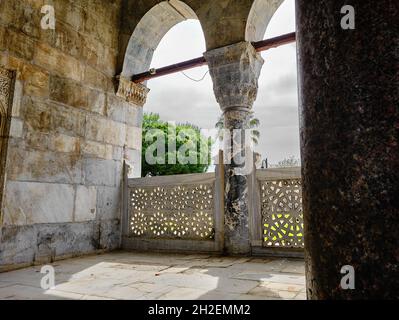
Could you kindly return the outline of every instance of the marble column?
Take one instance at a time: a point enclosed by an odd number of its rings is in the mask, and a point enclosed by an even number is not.
[[[242,42],[210,51],[205,54],[213,81],[216,98],[223,112],[226,132],[224,142],[225,184],[225,215],[224,242],[225,252],[229,254],[249,254],[251,250],[249,222],[250,207],[249,190],[249,177],[253,173],[253,151],[250,145],[250,135],[247,131],[251,110],[257,95],[258,85],[258,79],[264,61],[249,42]]]
[[[297,0],[297,34],[299,62],[301,125],[301,144],[303,161],[303,206],[304,210],[307,284],[308,299],[354,299],[399,298],[399,132],[399,3],[395,0],[355,0],[349,2],[354,9],[355,29],[342,29],[340,20],[349,12],[341,13],[341,8],[349,3],[339,0]],[[348,275],[354,275],[353,287]]]

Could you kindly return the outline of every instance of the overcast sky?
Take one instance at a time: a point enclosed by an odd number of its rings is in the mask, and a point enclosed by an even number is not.
[[[261,153],[263,158],[268,157],[270,163],[275,163],[291,156],[299,157],[299,140],[296,51],[295,43],[261,53],[265,61],[259,81],[259,91],[257,100],[254,106],[255,115],[261,122],[261,138],[257,151]],[[220,114],[220,110],[213,93],[212,82],[209,73],[202,82],[195,82],[187,79],[181,72],[149,81],[147,85],[151,90],[144,111],[159,113],[162,119],[166,121],[189,122],[204,128],[213,128]],[[152,67],[160,67],[201,56],[206,50],[202,31],[199,22],[195,20],[188,20],[177,25],[168,32],[155,52]],[[286,0],[275,14],[266,32],[265,39],[295,31],[295,25],[294,0]],[[189,76],[195,79],[201,79],[208,69],[205,65],[204,67],[193,69],[184,72]]]

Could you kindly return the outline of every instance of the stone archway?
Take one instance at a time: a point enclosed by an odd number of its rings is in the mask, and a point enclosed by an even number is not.
[[[145,14],[136,27],[130,39],[125,55],[121,76],[129,79],[132,75],[147,71],[150,66],[154,52],[165,35],[173,26],[188,19],[198,19],[197,15],[188,5],[181,1],[176,0],[170,1],[163,1],[153,7]]]
[[[255,0],[252,5],[248,18],[245,33],[245,37],[246,41],[252,42],[259,41],[263,40],[268,24],[279,7],[285,0]]]
[[[145,13],[136,26],[131,35],[124,55],[122,72],[118,77],[119,82],[118,86],[117,95],[123,98],[128,102],[141,107],[145,105],[149,91],[145,83],[136,83],[132,81],[132,76],[149,70],[154,53],[163,38],[169,30],[178,24],[189,19],[199,20],[196,14],[190,6],[179,0],[172,0],[170,1],[163,1],[154,6]]]
[[[117,95],[136,105],[143,107],[146,102],[147,95],[149,91],[145,84],[133,83],[131,79],[133,75],[148,71],[152,61],[153,55],[161,40],[171,28],[179,23],[189,19],[199,19],[191,7],[179,0],[172,0],[170,1],[164,1],[159,3],[153,7],[142,17],[131,35],[124,54],[122,71],[120,75]]]

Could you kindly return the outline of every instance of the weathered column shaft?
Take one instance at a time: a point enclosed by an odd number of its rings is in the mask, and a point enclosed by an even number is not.
[[[340,0],[297,0],[297,31],[300,71],[301,138],[303,162],[303,194],[308,295],[309,299],[344,299],[399,298],[399,232],[399,75],[398,71],[399,59],[399,3],[395,0],[358,0],[350,1],[355,13],[355,30],[341,28],[341,19],[346,15],[341,13],[341,8],[348,2]],[[341,274],[341,268],[347,265],[354,267],[354,289],[343,290],[341,281],[345,274]],[[349,279],[343,284],[350,284]]]
[[[224,150],[225,172],[225,221],[224,240],[226,253],[235,254],[249,254],[251,250],[249,223],[249,175],[253,173],[253,151],[249,142],[248,124],[252,106],[256,98],[258,86],[258,78],[263,64],[263,60],[250,43],[242,42],[237,44],[217,49],[206,53],[205,56],[208,62],[214,85],[214,91],[218,102],[224,114],[225,128],[230,131],[225,135]]]

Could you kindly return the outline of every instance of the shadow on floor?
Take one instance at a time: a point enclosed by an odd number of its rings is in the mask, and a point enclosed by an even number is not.
[[[40,273],[42,267],[32,267],[24,269],[0,274],[0,299],[28,299],[49,300],[68,299],[79,300],[83,299],[96,300],[100,299],[155,300],[159,299],[174,300],[195,300],[199,299],[212,300],[260,299],[264,300],[277,299],[305,299],[305,287],[304,264],[303,260],[223,257],[191,254],[185,255],[118,251],[107,254],[89,256],[56,262],[50,265],[55,269],[55,288],[48,290],[41,289],[41,282],[45,274]]]

